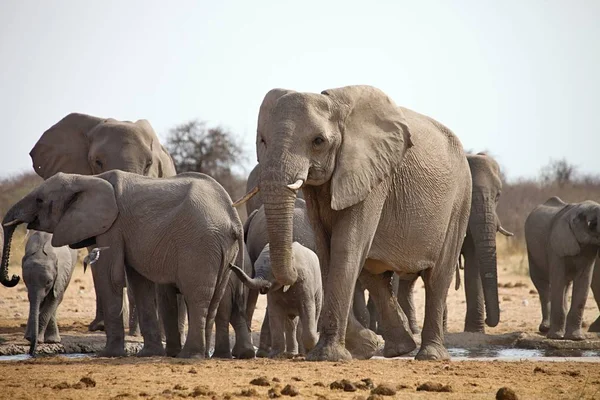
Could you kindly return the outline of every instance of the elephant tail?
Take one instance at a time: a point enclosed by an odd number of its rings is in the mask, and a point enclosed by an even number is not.
[[[461,255],[459,255],[459,258],[456,269],[455,286],[455,290],[459,290],[461,285],[461,282],[460,269],[463,269],[461,259]]]
[[[257,290],[263,294],[267,293],[271,286],[270,282],[264,279],[260,278],[252,278],[247,275],[245,271],[244,271],[236,265],[230,264],[229,267],[236,275],[245,286],[252,290]]]

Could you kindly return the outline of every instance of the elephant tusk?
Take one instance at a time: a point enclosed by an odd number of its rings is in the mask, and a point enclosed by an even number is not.
[[[243,205],[253,197],[259,192],[259,188],[260,187],[256,186],[255,187],[240,199],[233,203],[233,207],[237,207]]]
[[[512,232],[508,231],[501,226],[500,224],[498,227],[498,232],[499,232],[505,236],[510,237],[514,236],[514,234]]]
[[[284,293],[288,291],[290,287],[290,285],[286,285],[283,287],[283,291]]]
[[[13,225],[20,224],[21,222],[20,220],[16,219],[14,220],[13,220],[7,223],[3,224],[4,227],[8,227]]]
[[[287,185],[288,188],[295,191],[299,190],[302,186],[304,182],[302,179],[298,179],[295,183]]]

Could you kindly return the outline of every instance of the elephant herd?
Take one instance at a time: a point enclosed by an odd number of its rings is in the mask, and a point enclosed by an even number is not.
[[[310,360],[368,359],[379,349],[375,329],[384,339],[383,355],[392,358],[416,349],[415,334],[422,334],[417,360],[449,359],[444,343],[447,292],[463,258],[467,308],[464,331],[481,332],[500,323],[495,233],[513,236],[501,226],[496,210],[502,188],[499,166],[488,154],[466,154],[459,139],[445,126],[431,118],[399,106],[379,89],[368,86],[348,86],[311,94],[273,88],[260,105],[256,139],[257,165],[248,177],[247,194],[234,203],[222,186],[207,174],[177,173],[172,159],[147,121],[126,122],[71,113],[44,132],[30,153],[34,169],[45,181],[9,209],[3,220],[3,245],[0,280],[4,286],[16,286],[20,277],[8,275],[11,241],[16,227],[24,223],[30,231],[22,268],[31,303],[26,335],[33,355],[38,342],[60,342],[55,313],[71,277],[78,249],[86,247],[94,281],[97,309],[89,330],[106,330],[105,356],[125,355],[125,323],[131,334],[141,333],[144,341],[140,356],[208,357],[213,324],[216,330],[213,357],[251,358],[255,356],[279,357],[300,351]],[[582,313],[590,286],[600,301],[600,273],[592,274],[600,243],[600,205],[590,201],[569,205],[554,197],[532,211],[525,224],[531,278],[539,292],[543,318],[539,329],[551,338],[582,339]],[[256,354],[249,330],[259,293],[267,295],[267,309]],[[425,284],[425,312],[422,330],[417,322],[411,293],[418,276]],[[573,305],[566,316],[566,290],[573,281]],[[130,321],[123,319],[124,292],[129,299]],[[245,204],[248,217],[243,225],[236,208]],[[230,346],[229,325],[235,329],[235,345]],[[600,318],[589,329],[600,330]]]

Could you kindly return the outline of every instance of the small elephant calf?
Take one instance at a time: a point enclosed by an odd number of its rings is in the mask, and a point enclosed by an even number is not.
[[[25,337],[30,343],[30,354],[35,355],[37,343],[57,343],[61,341],[58,329],[56,317],[57,306],[62,302],[64,293],[71,279],[72,273],[77,261],[77,251],[65,246],[56,248],[51,245],[52,234],[36,231],[29,236],[25,249],[25,254],[22,260],[22,268],[24,281],[27,288],[30,308]]]
[[[243,283],[251,289],[258,290],[263,294],[267,294],[268,314],[271,337],[271,352],[268,356],[272,358],[284,355],[286,351],[291,353],[298,348],[293,330],[295,323],[289,323],[299,316],[299,323],[302,330],[302,343],[305,351],[311,350],[316,344],[318,339],[317,324],[321,312],[323,294],[319,261],[317,255],[311,250],[297,242],[292,243],[292,258],[295,268],[298,272],[298,277],[295,283],[289,286],[283,286],[277,282],[272,273],[269,247],[267,243],[254,265],[255,271],[255,277],[251,278],[241,269],[236,266],[230,266]],[[286,350],[286,341],[288,345]]]
[[[530,213],[525,222],[525,233],[529,263],[530,276],[539,293],[542,311],[542,321],[539,327],[540,332],[547,333],[547,338],[578,340],[585,339],[581,329],[583,313],[588,295],[595,261],[600,249],[600,204],[590,201],[568,204],[557,197],[552,197],[543,204],[538,206]],[[566,305],[566,293],[570,282],[573,282],[573,289],[571,307],[565,319]]]

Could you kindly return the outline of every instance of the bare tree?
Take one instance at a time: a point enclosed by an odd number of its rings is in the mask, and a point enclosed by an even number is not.
[[[565,184],[574,182],[576,177],[577,167],[569,163],[566,159],[556,160],[551,159],[548,165],[543,167],[540,173],[540,179],[543,184],[548,185],[556,184],[562,188]]]

